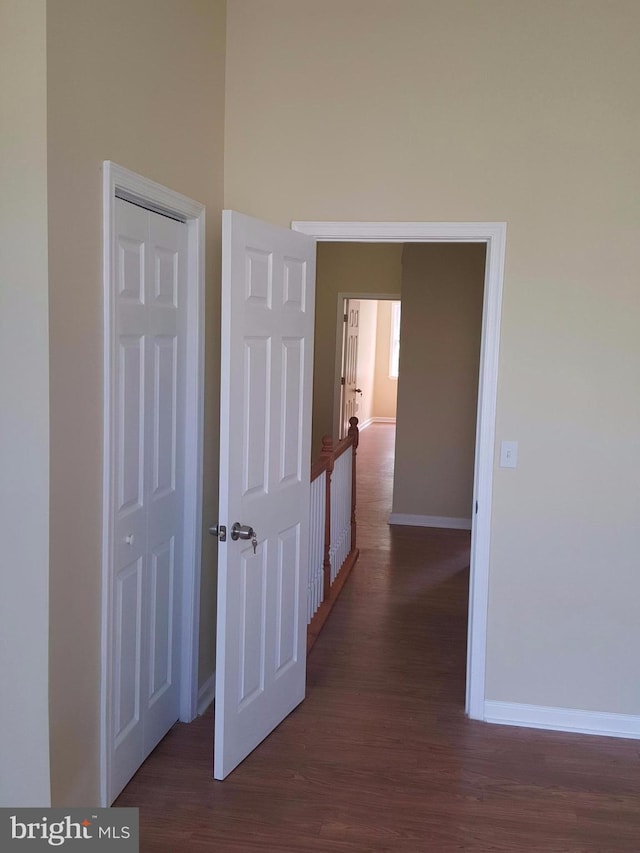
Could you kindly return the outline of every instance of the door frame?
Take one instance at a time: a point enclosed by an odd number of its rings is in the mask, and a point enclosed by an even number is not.
[[[355,222],[293,221],[291,228],[326,242],[352,242],[485,243],[486,250],[475,453],[473,498],[476,509],[472,521],[465,710],[469,717],[481,720],[485,718],[486,643],[491,533],[491,520],[500,333],[507,222]]]
[[[339,292],[337,296],[336,335],[336,343],[334,375],[333,435],[338,437],[340,432],[341,412],[341,380],[343,364],[343,352],[344,314],[342,306],[345,299],[357,299],[371,301],[401,301],[401,294],[377,293],[364,292],[360,293],[350,292]]]
[[[205,288],[205,206],[108,160],[103,162],[103,293],[104,297],[103,428],[102,589],[101,652],[101,714],[100,765],[101,806],[109,806],[109,778],[111,714],[112,598],[113,555],[112,478],[115,427],[112,400],[115,373],[114,318],[114,281],[115,201],[120,198],[184,223],[187,228],[187,285],[185,375],[186,409],[190,415],[185,420],[184,532],[182,602],[180,644],[180,721],[189,722],[197,716],[200,589],[202,530],[203,437],[204,429],[204,310]]]

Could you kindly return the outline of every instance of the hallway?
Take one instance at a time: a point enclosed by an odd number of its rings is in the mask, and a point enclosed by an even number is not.
[[[362,432],[358,460],[358,561],[308,660],[307,700],[221,784],[211,779],[212,711],[190,725],[176,725],[113,805],[141,807],[141,851],[240,853],[248,851],[351,851],[398,851],[409,853],[556,851],[637,851],[640,847],[638,742],[489,725],[466,719],[464,711],[469,532],[388,526],[393,472],[393,425],[375,424]]]

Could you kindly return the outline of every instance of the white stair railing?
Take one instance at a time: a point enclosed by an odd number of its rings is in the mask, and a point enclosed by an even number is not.
[[[358,434],[357,417],[350,418],[349,435],[334,447],[332,437],[325,436],[322,440],[322,449],[319,460],[312,466],[311,485],[309,554],[309,567],[307,591],[308,649],[312,646],[357,558],[355,510],[356,499],[355,478]]]
[[[352,447],[350,446],[335,460],[331,481],[331,541],[330,548],[331,580],[332,584],[351,549],[351,529]]]
[[[307,596],[308,607],[307,612],[307,624],[310,622],[323,600],[324,575],[324,555],[326,496],[326,470],[322,470],[311,482],[310,511],[310,535],[309,574]]]

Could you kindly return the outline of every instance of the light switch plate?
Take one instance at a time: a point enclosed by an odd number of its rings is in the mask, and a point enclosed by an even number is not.
[[[518,441],[501,441],[500,458],[500,467],[507,468],[516,468],[518,459]]]

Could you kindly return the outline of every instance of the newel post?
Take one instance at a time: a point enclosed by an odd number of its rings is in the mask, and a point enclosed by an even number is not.
[[[353,444],[352,449],[352,474],[351,497],[351,549],[353,552],[356,548],[356,463],[357,449],[359,442],[359,438],[358,417],[351,417],[349,421],[350,425],[348,431],[348,435],[352,440]]]
[[[333,440],[331,436],[326,435],[321,438],[322,447],[320,457],[324,464],[326,473],[325,482],[325,521],[324,544],[323,575],[323,600],[327,599],[329,595],[331,584],[331,559],[330,555],[331,541],[331,480],[334,467],[334,455]]]

